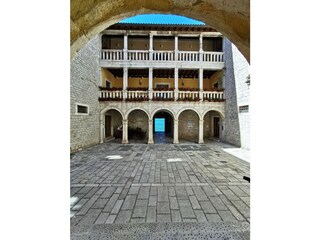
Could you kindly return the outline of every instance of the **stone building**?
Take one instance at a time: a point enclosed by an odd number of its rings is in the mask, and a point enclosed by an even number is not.
[[[171,143],[192,142],[203,143],[208,139],[214,139],[230,143],[248,149],[250,141],[249,134],[249,64],[233,44],[211,27],[198,25],[124,24],[118,22],[102,32],[88,43],[76,56],[71,65],[71,152],[84,147],[104,142],[114,138],[123,143],[138,142],[152,143],[163,142]],[[158,122],[162,124],[161,130],[157,129]]]

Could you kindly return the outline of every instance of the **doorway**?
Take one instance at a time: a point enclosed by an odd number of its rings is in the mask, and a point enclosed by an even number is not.
[[[213,120],[213,128],[214,132],[213,133],[213,137],[218,138],[220,137],[219,132],[219,119],[220,121],[219,117],[214,117]]]
[[[154,135],[153,133],[154,139],[154,143],[172,143],[173,141],[173,120],[172,116],[168,112],[162,111],[159,112],[155,114],[153,119],[154,125],[153,130],[154,128]]]
[[[105,138],[111,137],[111,116],[107,115],[105,115]]]

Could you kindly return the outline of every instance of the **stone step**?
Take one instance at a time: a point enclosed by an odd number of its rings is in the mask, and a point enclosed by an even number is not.
[[[71,227],[71,240],[83,240],[88,239],[92,240],[113,239],[129,240],[130,239],[202,239],[225,240],[250,240],[250,225],[246,222],[217,222],[215,223],[151,223],[117,224],[102,224],[86,226],[88,225],[80,225]]]

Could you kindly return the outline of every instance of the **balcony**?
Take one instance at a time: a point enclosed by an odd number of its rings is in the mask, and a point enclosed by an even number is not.
[[[207,62],[218,62],[223,63],[223,52],[198,52],[194,51],[190,52],[184,51],[178,51],[176,59],[174,51],[159,51],[137,50],[127,50],[127,59],[125,59],[125,55],[123,50],[115,50],[109,49],[107,50],[102,50],[101,55],[101,60],[112,61],[122,61],[126,60],[135,61],[189,61],[196,62],[200,61]]]
[[[185,67],[198,68],[201,66],[205,68],[220,69],[224,67],[224,52],[211,52],[189,51],[161,51],[139,50],[127,50],[129,51],[110,49],[104,49],[101,52],[100,66],[105,67],[119,67],[126,63],[132,65],[132,66],[136,65],[138,67],[148,67],[155,66],[164,67],[170,64],[175,63],[183,64]]]
[[[126,91],[115,89],[117,90],[111,90],[101,89],[100,94],[99,101],[124,101],[131,102],[154,101],[169,101],[192,102],[200,102],[204,101],[213,102],[225,102],[224,95],[224,90],[203,91],[185,90],[179,89],[181,90],[176,91],[172,89],[168,90],[126,90]]]

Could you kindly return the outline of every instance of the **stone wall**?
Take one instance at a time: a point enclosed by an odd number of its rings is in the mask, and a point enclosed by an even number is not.
[[[249,74],[249,64],[236,47],[229,41],[225,38],[225,60],[226,64],[225,79],[225,93],[226,99],[225,120],[225,124],[224,128],[225,132],[225,141],[241,147],[246,149],[250,149],[250,117],[249,113],[239,113],[239,106],[245,105],[249,105],[249,88],[247,82],[246,84],[247,77]]]
[[[248,112],[239,112],[239,106],[249,105],[250,91],[250,86],[246,83],[248,75],[250,74],[249,69],[249,64],[243,56],[236,47],[237,46],[232,45],[233,53],[234,70],[235,74],[235,80],[237,92],[237,98],[239,118],[240,129],[241,143],[241,147],[245,149],[250,149],[250,105]]]
[[[128,128],[136,129],[137,128],[141,128],[142,131],[147,133],[148,131],[148,125],[149,121],[148,117],[146,113],[140,110],[134,110],[129,114],[128,121]]]
[[[178,127],[179,140],[191,140],[198,141],[199,137],[199,118],[197,114],[193,111],[191,110],[187,110],[183,112],[182,112],[179,117],[179,129]]]
[[[100,72],[98,62],[100,53],[99,48],[100,48],[99,37],[96,36],[83,48],[77,54],[71,63],[70,76],[71,74],[70,91],[70,142],[70,147],[71,151],[75,151],[80,148],[100,143],[99,142],[100,127],[99,122],[99,104],[98,100],[99,94],[98,87],[100,83]],[[89,115],[76,115],[76,103],[84,104],[89,106]]]
[[[241,146],[240,129],[238,113],[237,92],[235,82],[235,76],[233,56],[233,48],[231,42],[225,38],[224,43],[224,52],[226,68],[225,73],[225,99],[226,97],[225,106],[225,124],[224,129],[225,137],[225,141],[237,146]]]

